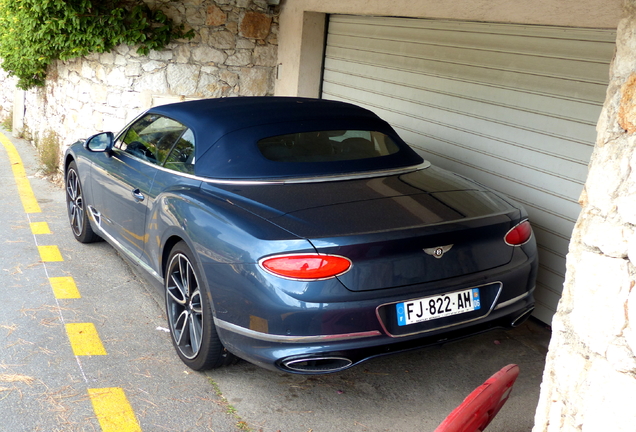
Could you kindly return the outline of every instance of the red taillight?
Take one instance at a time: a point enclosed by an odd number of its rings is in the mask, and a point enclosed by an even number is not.
[[[528,220],[525,220],[514,227],[505,235],[504,240],[508,245],[515,246],[519,246],[524,244],[531,238],[532,234],[532,229],[530,224]]]
[[[291,255],[276,256],[264,259],[259,263],[263,268],[274,275],[290,279],[309,280],[317,280],[328,279],[342,274],[349,270],[351,266],[351,261],[343,257],[332,255],[303,254]]]

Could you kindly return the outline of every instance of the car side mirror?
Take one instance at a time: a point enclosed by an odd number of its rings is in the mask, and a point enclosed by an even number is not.
[[[111,132],[104,132],[92,136],[87,139],[84,145],[86,149],[92,152],[103,152],[110,153],[113,147],[114,143],[114,134]]]

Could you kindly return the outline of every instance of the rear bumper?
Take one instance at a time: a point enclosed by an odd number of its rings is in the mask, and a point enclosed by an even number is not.
[[[283,317],[284,331],[274,331],[274,319],[269,320],[270,326],[233,323],[228,319],[230,314],[217,313],[215,320],[219,337],[226,348],[237,356],[267,369],[304,374],[316,374],[340,371],[375,357],[447,342],[467,337],[497,328],[510,328],[523,322],[534,309],[534,287],[538,265],[536,255],[518,249],[513,259],[508,265],[487,272],[463,276],[434,286],[428,284],[388,295],[361,299],[362,293],[350,293],[349,301],[322,303],[310,303],[287,297],[277,305],[271,302],[265,307],[262,296],[259,303],[261,310],[267,309],[271,317]],[[454,318],[429,321],[422,325],[415,324],[408,326],[413,332],[396,333],[395,327],[388,329],[379,310],[395,303],[443,293],[448,293],[472,287],[486,287],[497,286],[497,292],[491,296],[488,313],[475,317],[464,314]]]
[[[250,334],[250,331],[240,330],[219,320],[216,321],[219,334],[227,348],[236,355],[262,367],[272,370],[280,370],[291,373],[310,374],[330,373],[340,371],[376,357],[444,343],[468,337],[498,328],[511,328],[523,322],[530,314],[534,308],[533,292],[530,292],[513,303],[493,310],[489,316],[477,322],[470,322],[421,334],[398,338],[371,332],[343,335],[323,335],[308,339],[298,338],[293,336],[273,338],[260,334]]]

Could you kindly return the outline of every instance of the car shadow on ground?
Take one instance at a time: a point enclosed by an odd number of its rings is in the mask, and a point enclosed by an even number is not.
[[[497,330],[459,341],[400,354],[373,359],[343,372],[325,375],[296,375],[265,370],[245,362],[229,367],[208,372],[208,376],[217,383],[230,404],[254,431],[272,432],[281,431],[319,432],[324,431],[432,431],[473,390],[501,368],[512,363],[519,365],[521,372],[512,392],[512,396],[488,428],[488,432],[513,432],[530,431],[532,427],[550,334],[549,328],[538,321],[531,320],[510,331]]]

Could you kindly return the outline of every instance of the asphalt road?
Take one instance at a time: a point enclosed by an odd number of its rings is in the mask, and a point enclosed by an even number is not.
[[[161,295],[141,279],[107,242],[83,245],[75,241],[68,227],[63,187],[40,177],[34,147],[3,130],[19,154],[40,212],[24,209],[8,148],[0,145],[0,315],[0,431],[205,431],[228,432],[244,430],[271,432],[390,431],[431,431],[476,387],[505,365],[516,362],[522,370],[508,402],[486,431],[491,432],[524,432],[532,429],[550,331],[543,325],[532,320],[511,332],[495,331],[454,343],[372,360],[336,375],[304,376],[266,371],[246,362],[201,374],[187,369],[174,353],[166,327]],[[74,331],[81,337],[95,330],[90,344],[73,343]],[[43,246],[56,246],[63,261],[52,260]],[[73,283],[60,291],[59,283],[71,279]],[[78,298],[67,298],[76,286]]]

